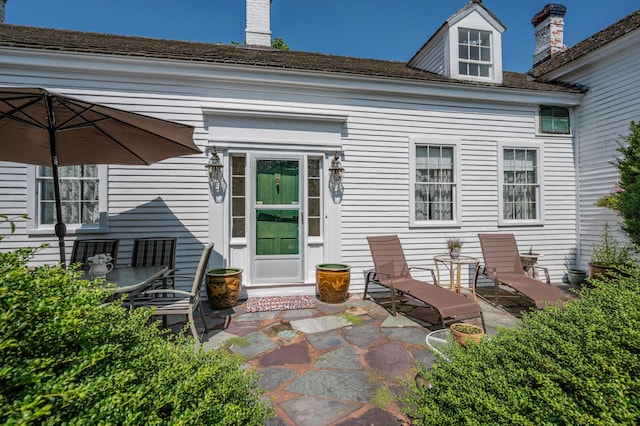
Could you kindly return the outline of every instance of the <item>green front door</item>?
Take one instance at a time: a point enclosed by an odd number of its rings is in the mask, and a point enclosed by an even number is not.
[[[301,159],[297,158],[256,158],[254,170],[254,238],[254,277],[256,282],[273,283],[302,281],[302,256],[301,252],[302,226],[301,200],[303,199],[300,175]]]

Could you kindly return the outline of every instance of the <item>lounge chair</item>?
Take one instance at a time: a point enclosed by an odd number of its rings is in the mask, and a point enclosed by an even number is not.
[[[396,296],[410,297],[427,305],[436,311],[444,328],[446,324],[466,319],[480,317],[484,328],[484,319],[480,305],[473,300],[463,295],[438,286],[432,269],[409,267],[405,258],[401,244],[397,235],[367,237],[374,263],[374,269],[366,272],[365,279],[364,298],[366,299],[368,288],[370,283],[382,285],[390,290],[392,316],[396,314]],[[433,283],[415,279],[411,275],[411,269],[423,269],[431,272]]]
[[[532,302],[537,309],[541,309],[549,305],[561,306],[566,299],[575,296],[571,293],[551,284],[548,272],[544,267],[546,282],[530,277],[526,275],[521,261],[516,241],[513,234],[478,234],[484,259],[483,274],[494,281],[494,305],[499,306],[500,293],[499,289],[500,285],[508,286],[519,295]]]

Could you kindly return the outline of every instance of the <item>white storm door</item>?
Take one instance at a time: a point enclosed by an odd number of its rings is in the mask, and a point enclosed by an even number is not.
[[[302,199],[304,201],[303,168],[302,157],[274,156],[272,157],[254,157],[252,167],[252,234],[252,253],[253,281],[257,283],[296,283],[303,282],[303,250],[304,244]]]

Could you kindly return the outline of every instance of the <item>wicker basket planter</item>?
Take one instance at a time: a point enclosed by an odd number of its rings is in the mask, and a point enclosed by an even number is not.
[[[242,279],[242,272],[244,271],[240,268],[220,268],[207,271],[207,294],[209,303],[212,309],[223,309],[232,307],[236,305],[240,294]]]
[[[334,263],[316,264],[316,280],[317,290],[320,301],[327,303],[343,303],[346,299],[350,282],[350,266],[345,264]]]
[[[472,324],[464,323],[455,323],[450,326],[450,330],[455,339],[460,345],[465,346],[470,342],[479,343],[485,334],[483,329],[480,327]]]

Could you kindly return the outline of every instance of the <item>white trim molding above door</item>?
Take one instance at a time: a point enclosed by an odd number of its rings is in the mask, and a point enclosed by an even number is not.
[[[340,244],[341,212],[340,206],[329,202],[326,181],[330,159],[338,152],[343,152],[342,138],[346,131],[346,116],[319,111],[291,112],[262,109],[261,110],[233,109],[203,109],[208,136],[208,147],[215,146],[224,163],[224,180],[229,183],[228,192],[221,203],[210,202],[211,214],[209,234],[222,256],[217,260],[224,266],[240,267],[244,270],[243,283],[247,295],[268,291],[277,294],[309,293],[315,281],[315,264],[335,260],[341,250]],[[289,200],[284,204],[274,201],[271,205],[260,199],[257,169],[260,161],[291,161],[298,164],[299,191],[297,201]],[[239,221],[229,213],[243,199],[245,231],[242,237],[232,237],[230,220]],[[273,238],[273,245],[280,247],[272,253],[262,252],[269,243],[269,231],[279,226],[297,234],[295,239],[287,234],[282,238]],[[321,189],[310,196],[307,179],[311,163],[315,167],[312,180]],[[283,251],[281,246],[287,238],[298,248],[296,253]],[[308,211],[311,204],[315,231],[310,238],[308,230]],[[244,181],[242,198],[231,194],[240,182]],[[244,171],[232,170],[237,158],[243,158]],[[291,182],[292,177],[281,175],[280,185]],[[270,182],[277,186],[276,171]],[[266,180],[270,177],[269,173],[261,173]],[[259,242],[261,231],[265,238]]]
[[[208,142],[221,148],[254,149],[258,147],[271,150],[280,149],[297,152],[310,151],[342,151],[342,140],[343,126],[347,120],[347,116],[317,111],[296,112],[288,111],[244,109],[203,109],[206,124],[208,128]]]

